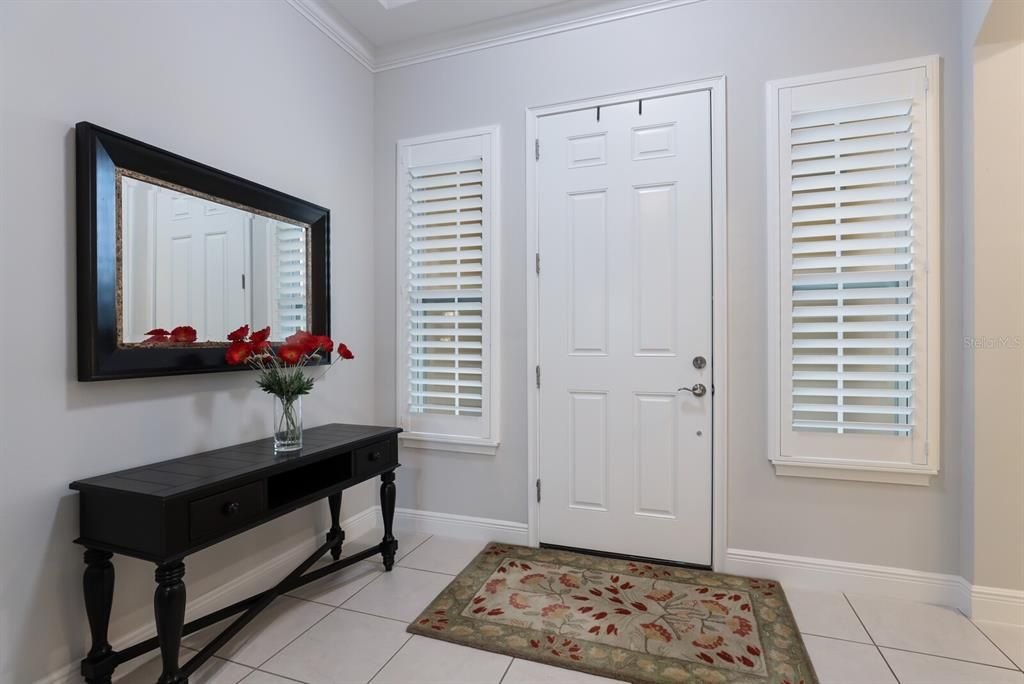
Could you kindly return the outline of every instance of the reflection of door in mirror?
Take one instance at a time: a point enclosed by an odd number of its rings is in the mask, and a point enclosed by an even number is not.
[[[121,316],[121,343],[141,343],[150,329],[190,325],[197,330],[197,341],[223,342],[230,331],[248,322],[255,329],[272,326],[272,340],[280,340],[307,324],[306,259],[306,228],[125,175],[122,179],[121,218],[121,269],[122,273]]]

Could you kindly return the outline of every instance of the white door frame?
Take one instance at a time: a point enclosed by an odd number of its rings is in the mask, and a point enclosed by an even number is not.
[[[631,101],[708,90],[711,96],[712,224],[712,389],[712,568],[717,571],[723,570],[726,550],[727,432],[728,385],[727,378],[727,301],[726,80],[723,76],[581,100],[526,108],[526,121],[527,335],[528,345],[527,384],[528,418],[528,522],[529,545],[539,545],[539,509],[535,486],[539,475],[538,416],[538,389],[536,385],[535,369],[539,358],[539,330],[538,319],[539,289],[535,258],[539,243],[539,231],[535,147],[539,117]]]

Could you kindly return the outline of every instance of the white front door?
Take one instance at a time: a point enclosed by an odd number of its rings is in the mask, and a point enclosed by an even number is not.
[[[703,565],[711,564],[712,457],[711,158],[710,92],[701,91],[642,101],[625,103],[590,109],[542,117],[538,123],[540,157],[537,172],[540,260],[539,290],[539,472],[540,476],[539,539],[542,543]],[[685,391],[701,383],[707,393]]]

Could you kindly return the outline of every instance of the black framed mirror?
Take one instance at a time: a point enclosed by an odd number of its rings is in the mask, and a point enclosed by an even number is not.
[[[254,330],[271,327],[270,343],[277,344],[299,329],[323,336],[330,333],[329,270],[329,210],[84,121],[76,125],[77,203],[78,373],[80,382],[239,370],[247,366],[229,366],[224,357],[230,333],[244,324]],[[327,355],[319,363],[330,363]]]

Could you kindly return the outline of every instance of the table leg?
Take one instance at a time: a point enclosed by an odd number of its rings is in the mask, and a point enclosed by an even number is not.
[[[188,679],[179,671],[179,655],[184,619],[186,596],[185,584],[182,580],[185,573],[184,563],[179,561],[158,565],[155,574],[155,578],[158,585],[154,595],[154,608],[158,639],[162,660],[162,673],[156,684],[187,684]]]
[[[82,665],[98,665],[113,651],[108,639],[108,629],[113,597],[115,574],[111,561],[112,553],[88,548],[83,555],[86,565],[83,577],[83,589],[85,605],[91,636],[91,647]],[[92,673],[85,678],[88,684],[110,684],[113,668],[94,667]]]
[[[396,500],[395,473],[392,471],[381,474],[380,497],[384,530],[384,535],[382,543],[382,553],[383,561],[386,571],[391,571],[393,567],[397,550],[397,541],[393,534],[393,528]]]
[[[340,527],[340,515],[342,496],[342,492],[328,496],[331,520],[331,527],[328,536],[328,540],[332,534],[338,534],[340,538],[338,543],[331,548],[331,552],[332,558],[336,561],[340,559],[342,550],[342,543],[344,540],[344,533]]]

